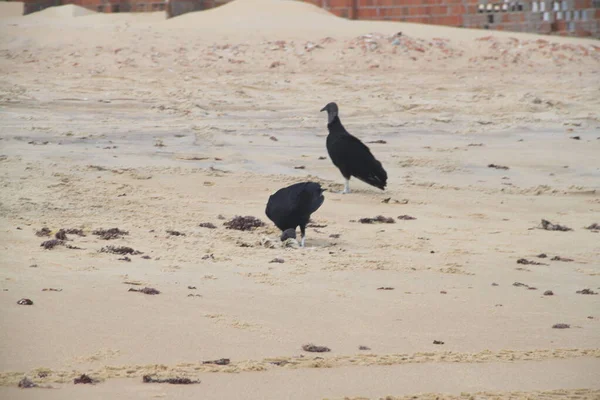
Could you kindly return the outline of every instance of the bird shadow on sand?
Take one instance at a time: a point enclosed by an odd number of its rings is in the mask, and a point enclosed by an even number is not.
[[[311,236],[307,238],[304,249],[309,250],[309,249],[330,248],[339,244],[340,240],[339,239],[323,238],[324,239],[315,238],[313,233]],[[298,249],[302,250],[303,248]]]
[[[351,192],[346,194],[342,194],[341,192],[344,188],[344,184],[331,184],[327,186],[327,191],[324,193],[327,195],[338,195],[343,197],[350,196],[358,194],[364,195],[389,197],[388,191],[384,192],[379,192],[375,191],[368,187],[364,188],[356,187],[357,183],[351,181],[351,185],[354,184],[351,188]]]

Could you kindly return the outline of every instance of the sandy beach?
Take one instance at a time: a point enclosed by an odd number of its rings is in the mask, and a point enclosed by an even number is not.
[[[600,399],[600,229],[592,229],[600,223],[600,41],[411,24],[343,20],[309,4],[274,0],[238,0],[228,5],[167,20],[163,13],[102,15],[74,6],[54,7],[28,16],[0,16],[0,313],[0,399],[498,399]],[[327,117],[318,110],[333,100],[348,131],[363,140],[388,171],[388,187],[384,192],[353,179],[350,194],[340,195],[344,179],[329,159],[325,145]],[[267,197],[283,186],[310,179],[326,187],[324,204],[313,216],[304,248],[283,248],[277,228],[265,216]],[[266,225],[249,231],[228,230],[223,224],[236,216],[255,216]],[[197,384],[143,383],[144,375],[159,379],[188,378]],[[390,216],[394,223],[362,224],[361,217]],[[328,346],[330,352],[306,352],[302,345]],[[62,240],[50,250],[40,245],[58,234]],[[571,230],[543,230],[542,219]],[[111,227],[127,233],[101,236],[97,230]],[[94,384],[73,384],[84,373]],[[131,248],[122,254],[112,254],[110,246]],[[25,377],[38,388],[19,388]],[[153,287],[159,295],[135,291]]]

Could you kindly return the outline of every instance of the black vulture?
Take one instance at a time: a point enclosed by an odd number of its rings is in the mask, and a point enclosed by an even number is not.
[[[323,204],[324,200],[323,192],[325,191],[318,183],[312,182],[301,182],[281,189],[269,197],[265,212],[268,218],[283,232],[281,236],[281,241],[285,241],[288,238],[296,238],[296,227],[300,225],[301,235],[301,241],[300,245],[304,248],[305,238],[305,229],[311,215]]]
[[[340,120],[338,113],[338,107],[336,103],[332,102],[324,107],[321,111],[327,111],[328,115],[328,125],[329,134],[326,141],[327,150],[333,163],[340,171],[345,179],[345,187],[342,193],[350,193],[349,181],[352,176],[366,183],[383,190],[385,189],[387,182],[387,174],[382,165],[372,154],[369,148],[357,138],[346,131]]]

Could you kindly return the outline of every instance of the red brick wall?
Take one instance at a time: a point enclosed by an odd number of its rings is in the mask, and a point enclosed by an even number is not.
[[[389,20],[472,28],[578,36],[590,36],[600,38],[600,0],[511,0],[507,3],[503,0],[303,0],[328,10],[338,16],[351,19],[372,20]],[[157,11],[167,9],[169,16],[176,16],[187,12],[211,8],[224,4],[230,0],[151,0],[25,0],[26,14],[52,5],[67,4],[76,4],[96,11],[113,12]],[[488,5],[493,6],[488,11]],[[501,9],[506,4],[506,10]]]
[[[577,36],[591,36],[600,38],[600,0],[511,0],[506,3],[502,0],[338,0],[304,0],[324,8],[341,17],[368,20],[390,20],[461,27],[524,32],[531,32]],[[491,10],[487,9],[488,4],[492,6]],[[502,10],[505,3],[507,10]],[[542,11],[541,3],[545,4]],[[480,10],[482,4],[484,9]]]

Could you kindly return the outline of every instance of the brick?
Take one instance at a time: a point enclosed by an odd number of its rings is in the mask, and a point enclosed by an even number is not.
[[[589,31],[581,29],[576,29],[575,31],[575,35],[581,37],[585,37],[592,36],[592,33]]]
[[[548,34],[550,33],[552,29],[552,25],[551,23],[547,21],[543,21],[540,26],[539,28],[539,32],[544,34]]]
[[[562,32],[560,31],[565,31],[566,29],[567,24],[566,21],[562,20],[558,20],[553,24],[552,29],[555,31]]]
[[[461,26],[463,22],[463,16],[453,15],[455,16],[450,16],[436,17],[437,23],[441,25],[454,26]]]
[[[357,8],[368,7],[372,7],[379,4],[378,0],[357,0]]]
[[[407,22],[418,23],[423,23],[421,24],[428,23],[432,19],[429,17],[420,16],[418,17],[413,17],[407,18]]]
[[[390,19],[387,17],[392,17],[399,16],[400,9],[396,8],[382,7],[378,7],[379,12],[379,16],[384,18],[386,19]]]
[[[348,0],[326,0],[325,4],[326,4],[328,8],[334,8],[349,7],[351,6],[351,2]]]
[[[448,13],[448,6],[442,5],[437,5],[435,6],[431,6],[430,9],[430,15],[447,15]]]
[[[378,15],[378,10],[375,8],[359,8],[357,11],[357,18],[360,19],[374,19],[379,16]]]
[[[466,14],[467,12],[467,7],[463,5],[450,5],[448,9],[448,14],[453,15],[459,15]],[[475,10],[477,9],[475,6]]]
[[[407,5],[414,6],[421,5],[425,5],[424,1],[422,0],[404,0],[400,5]]]
[[[487,23],[487,15],[483,14],[475,14],[473,15],[465,15],[463,19],[464,21],[462,22],[472,25],[477,25],[482,26]]]
[[[592,0],[574,0],[574,9],[578,10],[579,9],[583,9],[592,8]]]
[[[525,17],[524,13],[509,13],[511,14],[506,14],[504,15],[509,15],[509,18],[510,22],[523,22],[525,21]]]
[[[349,16],[350,10],[349,8],[337,8],[333,9],[328,10],[333,14],[339,17],[346,18],[350,17]]]
[[[427,15],[427,6],[414,6],[409,8],[409,15],[416,16],[423,15]]]

